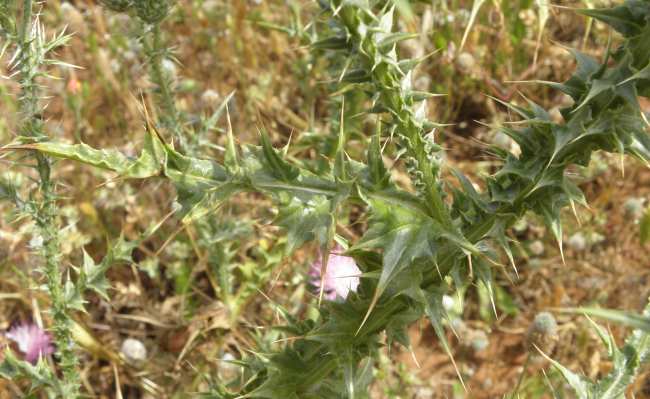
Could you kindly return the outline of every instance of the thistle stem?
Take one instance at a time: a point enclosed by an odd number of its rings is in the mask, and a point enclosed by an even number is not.
[[[163,127],[171,132],[174,139],[183,149],[186,146],[185,139],[182,133],[182,127],[180,114],[176,106],[172,84],[172,80],[164,70],[163,65],[166,51],[159,22],[150,26],[148,33],[149,38],[145,37],[144,41],[145,49],[149,64],[149,72],[151,80],[158,88],[157,103],[163,115],[158,120]]]
[[[60,257],[59,229],[57,221],[58,208],[56,202],[55,184],[51,178],[51,160],[45,155],[36,151],[35,156],[39,178],[40,201],[35,206],[32,214],[43,241],[42,255],[45,262],[43,272],[45,276],[47,288],[50,298],[53,323],[52,328],[63,377],[59,384],[60,394],[66,398],[77,398],[79,394],[79,378],[76,368],[78,362],[74,350],[74,343],[71,333],[72,322],[68,313],[69,308],[63,290]],[[20,56],[21,86],[22,90],[19,103],[24,122],[21,130],[23,135],[37,141],[46,138],[43,132],[43,123],[39,107],[39,90],[36,80],[40,59],[35,52],[34,43],[40,43],[34,35],[33,23],[32,0],[23,0],[23,17],[20,27],[18,41]]]

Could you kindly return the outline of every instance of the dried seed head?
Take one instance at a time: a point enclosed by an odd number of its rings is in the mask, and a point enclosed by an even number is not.
[[[470,344],[473,351],[477,353],[485,350],[489,345],[489,339],[486,333],[482,330],[472,330],[470,337]]]
[[[222,97],[216,90],[208,89],[202,93],[201,98],[201,102],[204,107],[209,108],[214,108],[218,107],[221,103]]]
[[[128,10],[133,5],[133,1],[131,0],[100,0],[101,3],[106,7],[114,11],[119,12],[124,12]]]
[[[156,24],[160,22],[168,15],[170,8],[170,0],[135,0],[134,3],[138,17],[145,22],[152,24]]]
[[[645,209],[644,204],[645,200],[643,198],[639,198],[633,197],[634,198],[629,198],[625,201],[624,206],[625,214],[633,219],[635,222],[642,218]]]
[[[540,240],[536,240],[529,244],[529,249],[532,254],[536,256],[541,256],[544,252],[544,245]]]
[[[581,232],[577,232],[569,238],[568,242],[568,246],[572,248],[574,250],[580,252],[580,251],[584,251],[587,245],[587,242],[585,237]]]
[[[456,63],[458,67],[462,73],[469,73],[473,71],[475,67],[476,63],[475,59],[471,53],[464,52],[460,54],[459,53]]]
[[[547,312],[542,312],[537,314],[533,322],[529,327],[526,338],[528,349],[537,352],[535,346],[545,353],[551,353],[558,338],[557,327],[557,323],[553,315]]]
[[[126,360],[132,363],[138,364],[146,360],[147,356],[147,350],[143,343],[136,339],[132,338],[128,338],[123,341],[121,348],[122,355],[126,358]]]

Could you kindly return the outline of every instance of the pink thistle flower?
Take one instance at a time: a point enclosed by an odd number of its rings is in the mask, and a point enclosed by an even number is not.
[[[54,352],[54,348],[51,336],[37,325],[33,323],[24,323],[15,326],[7,332],[6,337],[12,340],[17,344],[19,351],[23,353],[24,359],[32,364],[36,364],[40,356],[48,356]]]
[[[356,292],[360,282],[361,271],[352,257],[340,255],[345,250],[337,244],[330,254],[324,280],[324,285],[323,296],[326,300],[333,301],[339,298],[345,300],[351,291]],[[310,280],[310,284],[320,290],[321,282],[321,274],[322,258],[319,253],[318,259],[311,265],[309,273]]]

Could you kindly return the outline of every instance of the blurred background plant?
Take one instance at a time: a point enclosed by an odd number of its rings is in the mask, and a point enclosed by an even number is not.
[[[188,156],[225,158],[229,120],[238,142],[258,143],[257,127],[268,131],[274,144],[286,146],[286,157],[320,174],[335,157],[342,119],[348,142],[346,151],[352,159],[365,159],[364,137],[374,132],[374,120],[358,116],[364,101],[355,93],[331,97],[346,60],[330,52],[306,47],[324,32],[314,27],[315,1],[197,1],[175,3],[164,20],[150,16],[142,23],[137,7],[113,11],[92,2],[48,2],[41,17],[49,36],[66,23],[73,34],[70,45],[57,51],[57,58],[83,68],[53,67],[49,74],[60,79],[45,83],[51,96],[43,113],[44,124],[59,140],[82,141],[98,148],[115,148],[134,156],[143,143],[144,107],[163,136],[181,147]],[[194,392],[218,392],[217,383],[241,375],[237,362],[251,352],[270,353],[286,345],[284,332],[270,329],[284,317],[315,321],[317,296],[307,286],[307,270],[319,251],[309,244],[288,258],[286,238],[270,222],[276,215],[264,197],[243,193],[220,210],[219,217],[205,217],[186,227],[173,212],[176,208],[172,185],[162,180],[127,182],[75,163],[59,162],[54,170],[58,186],[62,265],[84,265],[83,248],[94,259],[102,259],[121,235],[137,244],[126,261],[108,271],[110,301],[95,293],[87,294],[86,312],[75,316],[90,337],[78,352],[83,390],[92,396],[183,397]],[[577,209],[581,225],[568,213],[565,226],[566,266],[562,264],[554,240],[538,217],[529,214],[510,231],[519,279],[508,273],[495,273],[496,319],[485,285],[471,286],[446,298],[454,333],[448,333],[451,348],[470,393],[465,392],[430,326],[415,326],[410,330],[412,353],[389,345],[382,347],[375,368],[359,369],[375,376],[370,397],[496,397],[508,392],[519,377],[526,353],[525,332],[537,312],[550,307],[596,304],[639,311],[648,295],[647,258],[640,242],[648,218],[630,200],[647,207],[650,177],[641,165],[625,159],[625,179],[619,157],[599,153],[589,166],[571,168],[591,207]],[[406,57],[420,58],[438,50],[413,72],[414,89],[447,95],[427,102],[431,120],[455,124],[439,131],[447,162],[473,179],[494,171],[498,161],[485,156],[483,141],[516,151],[518,146],[495,127],[511,119],[509,112],[491,97],[523,104],[519,92],[543,106],[559,121],[561,108],[570,104],[566,97],[542,86],[505,83],[529,79],[564,81],[573,69],[572,58],[557,42],[598,56],[603,53],[609,32],[603,23],[591,23],[567,10],[540,8],[537,2],[449,2],[400,2],[395,23],[401,30],[419,33],[416,39],[401,43],[397,51]],[[48,301],[29,286],[36,264],[27,244],[39,244],[35,226],[26,219],[7,218],[0,231],[3,325],[7,329],[18,320],[50,318],[41,314]],[[559,344],[548,355],[594,379],[606,374],[610,365],[593,329],[579,317],[559,315]],[[19,123],[15,79],[0,84],[0,102],[5,111],[0,119],[1,143],[13,142]],[[544,397],[549,391],[541,360],[529,368],[520,390],[521,397]],[[365,230],[367,219],[359,208],[342,215],[344,237],[354,243]],[[14,167],[3,169],[2,198],[24,189],[30,176]],[[0,388],[19,397],[29,391],[23,380],[4,380]],[[403,164],[399,160],[390,171],[398,185],[410,188]],[[568,391],[558,372],[547,373],[558,395]],[[566,6],[601,7],[609,3],[562,2]],[[638,397],[644,397],[644,375],[633,389]],[[146,349],[143,363],[141,346],[122,345],[134,338]],[[3,156],[2,164],[15,166],[19,160]],[[468,31],[473,6],[480,10]],[[622,328],[611,327],[616,338],[624,336]],[[149,221],[165,221],[153,231]]]

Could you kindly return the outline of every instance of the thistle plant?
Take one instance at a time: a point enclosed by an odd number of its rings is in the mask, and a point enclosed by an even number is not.
[[[633,0],[611,9],[578,11],[610,25],[624,37],[619,48],[609,49],[601,62],[574,50],[578,69],[566,83],[546,83],[571,96],[575,104],[562,111],[564,122],[557,124],[541,106],[527,100],[527,107],[503,103],[522,118],[518,123],[500,128],[522,148],[518,156],[496,146],[490,150],[502,163],[500,170],[480,181],[485,190],[477,190],[468,177],[443,162],[443,149],[435,140],[435,134],[442,126],[426,119],[427,99],[433,95],[412,90],[411,71],[423,60],[399,59],[395,44],[413,36],[395,31],[393,2],[322,0],[320,21],[332,35],[313,44],[313,48],[337,52],[345,60],[336,94],[352,92],[365,96],[369,104],[365,111],[377,120],[375,133],[365,137],[366,159],[354,160],[349,156],[346,128],[341,125],[334,159],[325,170],[315,173],[310,161],[288,161],[285,152],[275,149],[267,132],[260,132],[261,146],[236,145],[234,131],[228,129],[223,160],[202,159],[184,154],[163,139],[153,123],[147,123],[145,143],[139,158],[130,158],[114,150],[95,149],[87,145],[41,142],[4,146],[3,151],[29,150],[49,156],[70,159],[114,172],[126,179],[165,178],[175,185],[184,223],[192,223],[218,211],[231,196],[244,191],[265,194],[278,208],[276,223],[288,232],[288,253],[312,240],[321,248],[320,289],[324,296],[334,242],[346,241],[336,233],[344,209],[360,205],[369,213],[368,226],[362,238],[340,256],[352,257],[362,273],[359,285],[342,301],[322,301],[318,320],[298,321],[278,306],[288,325],[281,327],[291,340],[283,349],[257,353],[243,363],[246,368],[244,383],[215,388],[217,397],[301,398],[366,397],[372,374],[373,360],[382,345],[396,343],[409,347],[407,327],[425,314],[430,320],[443,348],[451,355],[443,327],[446,314],[442,297],[454,287],[463,288],[476,281],[492,296],[492,265],[500,263],[499,248],[515,266],[505,230],[529,211],[541,215],[563,249],[560,211],[566,206],[586,203],[583,194],[565,173],[570,164],[586,165],[595,150],[632,155],[646,162],[650,161],[650,142],[637,97],[650,95],[650,54],[644,49],[650,34],[650,2]],[[415,191],[399,187],[384,164],[382,148],[393,142],[399,150]],[[443,178],[449,170],[458,184]]]
[[[593,381],[584,376],[575,373],[556,361],[550,358],[540,349],[541,353],[550,361],[553,367],[559,371],[579,399],[615,399],[624,398],[627,388],[634,382],[643,364],[647,363],[650,356],[650,305],[648,305],[641,315],[630,315],[623,312],[600,309],[576,309],[577,312],[604,318],[617,323],[625,324],[635,327],[625,341],[623,346],[619,348],[611,332],[589,319],[590,323],[605,346],[613,367],[609,373],[597,381]]]
[[[172,136],[181,148],[187,145],[183,130],[181,115],[176,106],[174,94],[174,76],[164,68],[165,63],[173,62],[174,59],[170,51],[164,44],[161,23],[169,12],[171,2],[167,0],[163,1],[139,0],[134,3],[138,16],[143,23],[143,32],[142,41],[149,66],[149,74],[152,81],[157,87],[156,97],[161,116],[160,121],[161,126],[172,134]]]
[[[141,25],[141,35],[140,40],[143,45],[144,53],[149,70],[149,76],[156,89],[155,95],[157,107],[160,112],[159,122],[161,127],[170,133],[173,138],[182,149],[186,146],[186,139],[183,133],[183,126],[181,114],[177,108],[174,93],[174,77],[165,67],[166,63],[174,62],[174,58],[169,48],[165,45],[161,25],[164,20],[168,15],[174,2],[170,0],[105,0],[101,3],[112,11],[127,13],[134,16]]]
[[[60,394],[66,397],[74,398],[78,396],[79,380],[76,368],[78,361],[74,351],[74,344],[71,334],[72,323],[69,313],[69,306],[62,288],[63,272],[60,260],[59,234],[56,185],[51,176],[52,162],[48,156],[42,153],[34,153],[35,167],[39,177],[37,190],[30,194],[30,201],[15,200],[22,206],[20,210],[30,215],[36,224],[42,242],[40,255],[44,263],[40,270],[45,277],[47,290],[51,303],[52,329],[57,350],[57,354],[63,377],[59,384]],[[45,67],[66,64],[47,57],[53,50],[65,44],[70,37],[63,32],[47,40],[37,12],[33,10],[39,4],[32,4],[32,0],[24,0],[22,6],[22,18],[18,20],[18,9],[13,2],[3,2],[1,18],[5,39],[15,45],[15,52],[10,65],[19,77],[21,92],[18,100],[22,119],[19,140],[24,143],[43,142],[49,139],[45,132],[42,113],[42,98],[41,87],[37,79],[47,77]]]

